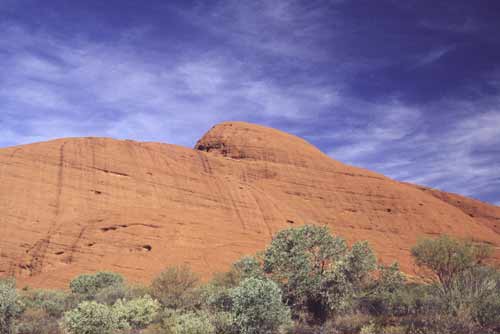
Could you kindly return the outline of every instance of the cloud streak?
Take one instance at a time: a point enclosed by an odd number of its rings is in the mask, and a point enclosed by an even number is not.
[[[228,119],[256,117],[298,119],[310,115],[335,104],[336,96],[333,88],[319,86],[313,82],[305,82],[288,86],[280,86],[247,70],[244,65],[236,60],[219,55],[206,54],[175,62],[163,60],[153,53],[149,61],[120,43],[110,46],[78,39],[58,40],[43,34],[32,35],[18,26],[6,26],[2,32],[15,32],[15,37],[10,41],[3,41],[3,46],[13,51],[2,57],[2,62],[9,65],[6,72],[8,79],[0,87],[0,99],[4,111],[0,125],[2,131],[10,130],[11,134],[1,145],[25,143],[35,138],[42,140],[64,135],[69,136],[98,135],[173,142],[184,145],[191,145],[198,136],[216,122]],[[17,115],[32,115],[21,124]]]
[[[449,119],[439,126],[423,117],[422,110],[392,102],[386,106],[377,105],[381,116],[374,122],[367,124],[358,132],[336,133],[339,138],[349,137],[348,141],[328,153],[333,157],[355,165],[361,165],[404,181],[430,186],[474,197],[490,196],[495,193],[500,185],[500,163],[497,158],[500,153],[500,112],[497,101],[486,99],[471,104],[460,101],[441,101],[425,108],[436,111],[443,110],[459,110],[470,116],[458,119]]]
[[[306,2],[292,0],[270,1],[152,2],[148,5],[121,3],[119,15],[115,3],[89,0],[85,5],[57,0],[50,4],[30,0],[1,2],[0,9],[0,65],[3,69],[0,86],[0,147],[70,136],[104,136],[173,143],[190,146],[215,123],[227,120],[242,120],[272,126],[304,137],[336,159],[378,171],[396,179],[418,183],[468,195],[492,202],[500,201],[499,103],[500,99],[500,44],[494,36],[500,25],[492,13],[476,4],[459,0],[453,10],[442,8],[440,13],[418,1],[363,3],[348,1],[315,0]]]

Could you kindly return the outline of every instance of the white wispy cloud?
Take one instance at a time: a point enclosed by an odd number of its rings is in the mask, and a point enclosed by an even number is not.
[[[97,135],[119,137],[132,137],[139,140],[155,140],[187,145],[192,145],[203,132],[218,121],[230,119],[243,119],[255,117],[275,117],[297,119],[310,116],[336,104],[338,99],[334,88],[317,84],[313,81],[287,85],[280,85],[254,72],[237,60],[222,54],[205,53],[175,61],[152,54],[147,57],[127,47],[131,34],[126,34],[126,42],[118,41],[112,45],[101,44],[78,38],[59,39],[42,32],[29,32],[21,26],[4,25],[0,27],[0,33],[7,37],[0,42],[0,46],[11,51],[0,56],[0,61],[4,66],[4,79],[0,83],[0,130],[5,131],[9,130],[11,135],[2,139],[1,145],[25,143],[35,138],[44,139],[65,136]],[[20,125],[19,118],[25,118]]]
[[[495,191],[500,185],[500,162],[497,158],[500,151],[500,111],[497,101],[486,98],[476,102],[443,100],[427,106],[428,110],[438,113],[442,110],[453,111],[453,114],[468,116],[454,118],[447,116],[445,122],[435,121],[429,124],[427,118],[423,117],[421,111],[414,107],[406,106],[401,102],[386,104],[380,103],[373,107],[378,111],[379,116],[375,120],[368,122],[359,132],[337,133],[338,138],[349,138],[349,140],[328,153],[334,158],[353,164],[370,168],[400,180],[426,185],[471,196],[477,196]]]
[[[331,59],[333,50],[325,47],[329,43],[326,39],[331,38],[332,31],[329,27],[332,21],[340,20],[332,5],[338,1],[318,1],[305,6],[302,2],[294,0],[270,1],[259,0],[250,2],[240,1],[225,1],[217,3],[207,3],[188,10],[179,10],[179,14],[183,15],[190,22],[213,34],[224,37],[234,44],[272,55],[299,59],[303,61],[318,61]]]
[[[446,55],[448,53],[454,49],[455,49],[455,46],[451,45],[453,46],[443,46],[432,50],[425,54],[424,54],[417,59],[415,66],[416,67],[428,65],[436,62]]]

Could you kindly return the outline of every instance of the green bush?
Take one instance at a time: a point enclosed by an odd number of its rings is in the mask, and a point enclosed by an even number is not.
[[[500,272],[492,268],[477,266],[460,274],[453,282],[451,286],[450,291],[445,300],[448,306],[448,310],[453,316],[462,317],[466,321],[472,321],[484,327],[500,328]]]
[[[245,279],[250,278],[264,278],[264,273],[260,261],[256,257],[248,256],[244,256],[238,261],[233,264],[232,269],[234,271],[237,273],[239,279],[238,283]]]
[[[404,298],[405,278],[399,269],[398,263],[394,263],[389,266],[380,265],[378,271],[378,277],[370,281],[358,299],[358,308],[363,311],[375,315],[389,315],[396,316],[408,314],[412,306],[404,304],[407,302]]]
[[[122,323],[127,323],[130,328],[137,329],[143,329],[151,323],[156,316],[160,308],[160,303],[147,295],[142,297],[128,301],[119,300],[114,304],[113,309]]]
[[[448,293],[454,280],[462,273],[481,263],[491,254],[491,248],[484,245],[477,245],[470,242],[462,241],[446,236],[442,236],[436,239],[424,239],[418,242],[416,246],[412,248],[412,254],[414,257],[417,265],[431,271],[435,276],[435,278],[439,283],[444,293]]]
[[[8,280],[0,280],[0,334],[8,334],[13,333],[13,324],[15,316],[19,313],[18,298],[17,293],[15,287],[15,282],[12,280],[6,279]]]
[[[231,294],[232,289],[224,287],[220,287],[211,285],[206,285],[202,290],[202,298],[205,304],[209,310],[216,312],[221,312],[230,311],[232,308],[233,302]]]
[[[175,322],[172,333],[175,334],[215,334],[215,328],[212,324],[209,317],[208,313],[204,312],[189,312],[175,317]]]
[[[367,243],[355,243],[350,251],[342,238],[330,235],[327,227],[322,227],[305,225],[301,227],[289,229],[278,232],[265,252],[263,267],[271,279],[279,284],[284,294],[284,299],[292,309],[295,319],[304,313],[313,315],[314,322],[324,322],[330,313],[345,310],[350,306],[363,281],[369,277],[369,273],[375,269],[375,258]]]
[[[231,289],[237,287],[242,280],[253,277],[258,278],[264,278],[264,273],[261,264],[257,258],[249,256],[245,256],[238,261],[234,263],[228,272],[215,274],[212,280],[200,290],[203,303],[211,310],[215,312],[229,312],[232,307]]]
[[[123,278],[120,274],[109,272],[98,272],[94,274],[83,274],[77,277],[70,282],[70,288],[72,293],[81,295],[84,299],[94,299],[98,293],[107,288],[123,286],[124,282]]]
[[[99,303],[108,305],[112,305],[116,302],[121,299],[126,299],[127,295],[127,287],[122,284],[116,284],[110,286],[104,287],[98,290],[95,294],[92,299],[93,300]]]
[[[182,266],[180,267],[170,267],[158,275],[153,281],[151,287],[152,296],[160,302],[165,308],[176,309],[193,309],[200,300],[200,292],[196,289],[199,281],[198,276],[191,271],[188,266]]]
[[[98,303],[94,301],[85,301],[81,303],[74,309],[65,313],[63,321],[63,326],[69,333],[76,334],[105,334],[112,333],[116,330],[122,328],[127,328],[128,324],[121,319],[114,309],[106,305]]]
[[[232,311],[235,323],[242,334],[258,334],[277,333],[280,328],[290,324],[290,309],[282,303],[282,295],[278,286],[273,281],[254,278],[248,278],[232,291],[233,306]]]
[[[380,333],[380,329],[372,322],[362,327],[360,331],[360,334],[378,334]]]
[[[50,315],[40,308],[33,309],[28,309],[20,315],[16,322],[16,334],[62,334],[62,331],[59,326],[58,317],[54,317]]]
[[[60,318],[63,314],[69,307],[69,303],[68,296],[65,292],[56,290],[48,290],[38,289],[36,290],[29,290],[25,292],[22,292],[20,298],[24,308],[29,309],[38,309],[42,310],[50,317],[56,318]]]
[[[498,270],[484,266],[484,261],[492,254],[489,246],[479,245],[443,236],[437,239],[421,241],[412,249],[412,253],[415,257],[418,265],[430,271],[434,276],[435,295],[438,300],[436,304],[441,306],[437,313],[443,320],[439,323],[443,331],[462,333],[478,331],[486,332],[486,330],[500,328],[500,301],[500,278]]]
[[[235,323],[234,315],[230,312],[216,312],[211,315],[211,322],[215,329],[215,333],[220,334],[240,334],[237,326]]]
[[[349,314],[343,314],[329,320],[323,324],[321,333],[358,333],[365,326],[369,325],[373,318],[367,314],[354,312]]]

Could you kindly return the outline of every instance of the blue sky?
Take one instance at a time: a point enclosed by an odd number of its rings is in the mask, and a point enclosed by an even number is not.
[[[103,136],[172,143],[191,147],[200,136],[214,124],[226,120],[242,120],[270,126],[304,137],[335,159],[383,173],[394,178],[459,193],[500,205],[500,3],[496,1],[345,0],[271,1],[153,1],[109,0],[66,1],[0,0],[0,147],[71,136]]]

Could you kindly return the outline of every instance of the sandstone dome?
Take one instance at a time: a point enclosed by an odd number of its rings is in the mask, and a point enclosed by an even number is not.
[[[67,138],[0,149],[0,276],[16,276],[20,286],[63,287],[77,274],[99,270],[122,272],[130,281],[148,281],[168,265],[187,264],[206,278],[215,272],[225,270],[242,255],[251,254],[263,249],[278,230],[307,223],[328,226],[333,233],[344,237],[350,242],[367,239],[383,262],[399,261],[403,270],[410,275],[416,274],[409,250],[419,238],[436,236],[444,233],[493,245],[496,250],[495,256],[500,260],[500,208],[461,196],[399,182],[365,169],[349,166],[332,159],[304,140],[292,135],[266,127],[240,122],[225,122],[212,128],[197,143],[194,149],[174,145],[102,138]]]

